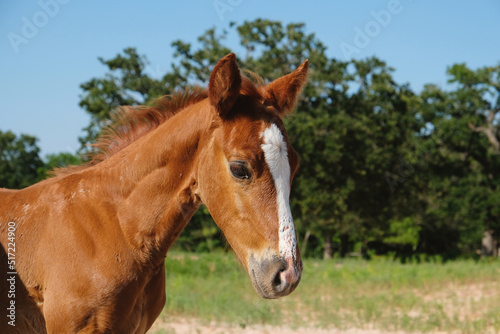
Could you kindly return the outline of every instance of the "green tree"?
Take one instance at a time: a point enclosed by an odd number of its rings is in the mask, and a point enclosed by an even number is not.
[[[102,58],[97,59],[109,69],[103,78],[94,78],[82,84],[81,87],[84,93],[80,96],[81,99],[79,105],[90,115],[91,119],[90,124],[83,130],[87,133],[84,137],[80,137],[79,140],[82,145],[80,152],[82,154],[88,153],[92,149],[87,145],[95,141],[102,127],[106,125],[109,120],[111,111],[120,106],[125,105],[131,105],[146,104],[155,98],[170,93],[176,86],[171,81],[172,75],[168,74],[160,79],[151,78],[147,73],[147,67],[149,63],[145,56],[139,56],[135,48],[127,48],[123,52],[112,59],[106,60]]]
[[[0,131],[0,187],[15,189],[27,187],[40,180],[39,169],[43,167],[43,162],[39,156],[40,149],[37,145],[37,138],[35,137],[23,134],[18,137],[13,133],[9,131],[5,132]]]
[[[258,19],[238,25],[232,22],[229,27],[237,33],[243,52],[238,58],[240,67],[250,69],[267,82],[289,73],[306,59],[310,60],[310,76],[295,113],[285,118],[290,141],[301,157],[301,164],[292,189],[291,203],[303,253],[329,258],[337,251],[342,257],[355,250],[363,254],[395,252],[403,259],[416,253],[441,254],[446,258],[475,253],[483,241],[483,254],[495,254],[500,233],[500,124],[500,66],[471,69],[464,64],[456,64],[447,69],[452,89],[448,91],[428,84],[420,95],[415,95],[407,85],[394,82],[392,68],[376,57],[343,62],[327,56],[325,45],[301,23],[282,24],[276,21]],[[129,47],[112,59],[98,59],[107,69],[103,76],[83,83],[80,105],[92,117],[85,136],[79,139],[82,145],[80,153],[88,153],[102,127],[108,124],[112,110],[122,105],[148,104],[156,98],[193,84],[206,85],[213,65],[231,50],[225,43],[230,33],[209,28],[194,45],[178,40],[173,42],[174,61],[167,73],[151,77],[147,58]],[[82,159],[68,153],[47,156],[45,165],[41,160],[35,137],[24,135],[17,139],[11,132],[0,133],[0,187],[21,188],[36,182],[54,168],[82,163]],[[179,239],[178,248],[195,251],[211,251],[224,247],[222,233],[212,221],[207,210],[203,208],[196,213]]]
[[[422,117],[428,125],[429,132],[421,137],[423,145],[427,147],[428,157],[427,169],[428,183],[426,191],[426,210],[422,217],[426,223],[422,230],[428,243],[426,250],[430,250],[438,245],[445,247],[455,255],[473,253],[479,248],[484,233],[491,244],[483,244],[483,253],[496,253],[496,241],[500,232],[498,202],[500,198],[499,178],[500,156],[498,149],[499,132],[498,127],[499,111],[499,77],[500,67],[484,67],[473,71],[464,64],[455,64],[448,69],[449,81],[454,85],[454,89],[448,92],[429,84],[422,93]],[[441,253],[446,251],[440,248],[432,250]]]
[[[285,120],[292,144],[301,154],[301,167],[295,182],[292,199],[298,230],[301,237],[313,235],[323,249],[325,258],[331,256],[334,249],[333,240],[339,238],[343,255],[347,253],[355,241],[369,242],[375,240],[382,240],[392,214],[390,194],[391,188],[387,186],[383,173],[396,163],[412,133],[419,130],[419,124],[415,120],[415,96],[406,86],[396,84],[391,77],[391,69],[382,61],[372,58],[363,61],[341,62],[327,57],[325,45],[312,34],[307,33],[304,24],[296,23],[285,25],[276,21],[258,19],[241,25],[229,24],[237,32],[245,54],[239,57],[240,66],[254,71],[267,82],[289,73],[305,59],[310,61],[310,82],[305,89],[296,112]],[[162,80],[152,80],[143,72],[148,59],[138,55],[135,49],[126,49],[123,54],[109,60],[99,60],[110,69],[104,78],[93,79],[81,86],[84,91],[81,104],[91,115],[92,119],[88,136],[80,141],[85,143],[93,139],[101,126],[107,122],[110,110],[121,104],[147,103],[153,98],[190,83],[206,84],[213,64],[231,50],[222,44],[227,36],[226,30],[220,35],[212,28],[199,37],[196,47],[178,40],[173,43],[175,63]]]
[[[310,83],[305,89],[296,112],[285,120],[292,144],[301,154],[301,167],[293,188],[292,204],[300,233],[303,237],[314,235],[321,242],[325,257],[330,257],[334,249],[332,241],[336,236],[345,242],[340,247],[347,253],[350,238],[367,242],[374,238],[373,233],[374,228],[382,229],[379,224],[390,216],[386,211],[389,188],[385,186],[384,171],[397,160],[405,141],[420,127],[415,120],[416,97],[406,86],[395,84],[385,63],[375,58],[348,63],[327,58],[326,47],[312,34],[306,34],[304,24],[290,24],[285,26],[278,22],[259,19],[251,22],[245,22],[236,28],[246,55],[239,58],[243,68],[251,69],[268,82],[288,73],[295,68],[306,58],[310,61]],[[181,50],[176,53],[196,81],[207,81],[210,72],[204,60],[209,59],[213,62],[229,50],[220,45],[214,31],[210,31],[201,38],[200,48],[193,51],[191,46],[178,41],[173,44]]]

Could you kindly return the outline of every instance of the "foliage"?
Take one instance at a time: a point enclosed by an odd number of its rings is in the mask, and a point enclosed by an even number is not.
[[[20,189],[31,185],[49,176],[51,171],[56,168],[72,165],[78,165],[82,163],[82,159],[78,156],[70,153],[48,154],[44,160],[40,156],[40,149],[37,144],[38,139],[32,136],[23,134],[18,137],[10,131],[4,132],[0,131],[0,188]]]
[[[307,34],[303,24],[289,24],[285,26],[279,22],[260,19],[252,22],[247,22],[235,27],[246,55],[239,58],[241,67],[252,69],[267,82],[290,72],[306,58],[311,62],[310,84],[306,87],[295,114],[286,120],[292,144],[301,154],[301,168],[295,184],[292,204],[300,234],[310,231],[323,239],[339,233],[368,241],[372,236],[368,231],[372,229],[384,230],[391,215],[390,204],[390,192],[382,175],[397,160],[410,136],[419,129],[415,116],[415,96],[406,86],[395,84],[390,75],[392,70],[382,61],[375,58],[347,63],[327,58],[326,47],[312,34]],[[207,83],[212,65],[231,49],[221,44],[227,35],[226,30],[219,36],[213,28],[199,38],[197,48],[181,41],[174,41],[176,63],[164,77],[162,82],[146,80],[144,74],[145,57],[137,55],[134,49],[126,49],[123,54],[109,60],[99,60],[110,69],[104,78],[93,79],[81,85],[84,92],[81,104],[91,115],[92,121],[88,135],[82,142],[95,138],[94,128],[105,123],[111,110],[120,104],[147,103],[155,94],[168,92],[183,82]],[[157,84],[163,87],[164,91],[153,89]]]
[[[39,169],[44,165],[39,156],[40,149],[37,145],[37,138],[23,134],[18,137],[13,133],[9,131],[5,132],[0,131],[0,188],[2,187],[14,189],[18,189],[26,187],[40,180],[39,173]]]
[[[207,208],[203,204],[191,219],[186,229],[182,232],[174,246],[174,249],[195,252],[209,252],[227,250],[227,245],[221,231],[217,226],[210,215]]]
[[[300,237],[306,236],[311,240],[304,252],[319,247],[346,255],[360,242],[362,253],[372,248],[376,253],[389,251],[439,253],[452,257],[462,253],[473,254],[479,246],[482,232],[485,228],[496,228],[498,211],[494,203],[499,196],[496,188],[498,156],[495,152],[496,147],[485,129],[491,129],[498,138],[498,66],[471,70],[461,63],[449,68],[450,81],[456,85],[456,91],[446,92],[430,84],[419,97],[407,85],[396,83],[392,77],[393,69],[377,58],[342,62],[327,56],[325,45],[299,23],[285,25],[276,21],[258,19],[241,25],[229,24],[237,33],[245,54],[239,57],[240,67],[251,69],[268,82],[290,72],[306,58],[310,61],[310,82],[305,89],[296,112],[285,120],[291,142],[301,156],[301,166],[292,191],[292,207]],[[144,75],[146,57],[138,55],[135,49],[126,49],[123,54],[109,60],[99,60],[110,69],[104,78],[94,79],[82,85],[85,94],[81,105],[92,114],[94,125],[104,123],[111,109],[120,104],[147,103],[154,97],[190,83],[206,84],[213,64],[231,50],[223,43],[229,32],[210,29],[199,37],[196,47],[180,40],[173,42],[175,62],[160,82]],[[180,240],[181,248],[195,250],[222,247],[220,233],[213,229],[207,212],[201,210],[195,217]],[[464,193],[472,207],[469,211],[464,204]],[[94,137],[91,133],[82,143]]]
[[[105,60],[99,57],[100,62],[108,67],[109,71],[104,78],[94,78],[85,83],[81,84],[81,89],[85,92],[82,96],[79,105],[91,115],[91,123],[84,129],[86,136],[78,138],[82,146],[79,153],[83,154],[88,153],[89,150],[88,143],[94,142],[102,127],[107,124],[110,116],[110,111],[122,105],[129,105],[146,104],[155,98],[169,93],[176,84],[170,85],[171,76],[167,75],[160,79],[151,78],[147,73],[147,65],[149,64],[145,56],[139,56],[135,48],[126,48],[123,53],[110,60]]]
[[[416,225],[412,218],[408,217],[403,218],[405,219],[399,221],[391,220],[388,232],[389,236],[385,237],[384,240],[385,243],[393,244],[406,245],[411,245],[413,249],[416,249],[419,241],[419,237],[420,227]]]
[[[429,84],[421,94],[423,102],[421,115],[430,130],[418,138],[426,149],[425,162],[425,186],[422,199],[426,206],[422,215],[424,241],[432,251],[442,253],[447,252],[453,255],[474,253],[479,246],[483,231],[492,229],[498,238],[500,231],[498,201],[500,197],[500,153],[497,147],[499,137],[498,122],[500,115],[499,95],[500,91],[499,76],[500,66],[480,68],[474,71],[461,64],[455,64],[448,69],[449,80],[456,88],[448,92]],[[431,236],[437,233],[447,236],[440,242]]]
[[[474,256],[480,247],[483,232],[487,230],[500,235],[499,183],[500,163],[500,65],[472,70],[464,64],[456,64],[447,68],[451,87],[448,91],[429,83],[421,94],[415,94],[407,84],[397,83],[392,77],[393,69],[380,59],[373,57],[362,60],[340,61],[327,55],[327,47],[301,23],[283,24],[277,21],[258,19],[240,24],[230,23],[230,29],[237,34],[243,52],[238,57],[240,67],[254,70],[266,83],[289,73],[307,58],[310,63],[310,77],[294,113],[285,119],[290,141],[301,157],[301,166],[292,186],[291,204],[303,250],[306,255],[331,257],[335,252],[342,256],[393,253],[411,257],[416,254],[441,254],[445,259],[462,255]],[[231,50],[224,42],[228,40],[229,31],[218,32],[214,27],[202,34],[195,45],[178,40],[173,42],[174,61],[170,69],[162,75],[150,76],[148,59],[133,48],[127,48],[112,59],[98,58],[108,71],[101,77],[93,78],[82,84],[81,107],[92,117],[85,136],[79,139],[82,144],[81,153],[87,153],[103,125],[109,122],[111,111],[121,105],[148,104],[155,98],[192,84],[206,85],[213,65]],[[179,249],[193,251],[210,251],[227,249],[222,233],[216,228],[206,208],[201,208],[195,215],[175,246]],[[63,154],[48,157],[47,166],[35,175],[45,175],[47,170],[59,165],[78,164],[81,160]],[[40,168],[40,163],[34,144],[15,148],[31,154],[24,162]],[[7,175],[32,175],[17,170],[14,156],[12,152],[8,159],[11,169],[0,174],[7,180]],[[21,181],[13,186],[27,185],[36,181],[37,177]],[[28,143],[28,136],[21,141]]]

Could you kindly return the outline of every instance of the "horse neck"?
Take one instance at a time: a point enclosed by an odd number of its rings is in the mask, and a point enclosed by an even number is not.
[[[127,241],[140,256],[142,260],[148,263],[162,261],[168,250],[199,206],[200,202],[195,193],[197,183],[196,173],[200,152],[203,148],[199,141],[209,133],[211,121],[207,103],[200,102],[174,116],[154,130],[111,157],[96,166],[101,165],[102,178],[107,180],[108,187],[118,194],[117,214],[120,226]]]

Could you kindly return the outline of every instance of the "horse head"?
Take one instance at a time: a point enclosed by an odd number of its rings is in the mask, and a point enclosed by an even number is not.
[[[303,267],[299,251],[295,229],[289,203],[290,187],[299,163],[298,155],[291,146],[282,119],[283,115],[294,108],[299,94],[307,80],[308,64],[307,60],[293,72],[266,85],[255,86],[246,78],[241,76],[234,54],[229,54],[220,60],[214,68],[209,81],[208,98],[212,115],[212,131],[205,139],[205,148],[200,157],[197,180],[198,184],[197,195],[206,206],[217,224],[221,228],[233,250],[247,270],[256,291],[264,298],[276,298],[290,294],[299,283]]]

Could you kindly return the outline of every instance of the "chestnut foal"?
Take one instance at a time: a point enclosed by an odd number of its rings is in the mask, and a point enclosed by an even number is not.
[[[300,281],[302,265],[289,203],[290,184],[298,165],[297,154],[290,145],[280,117],[295,106],[297,98],[307,79],[308,61],[293,72],[267,85],[256,86],[240,74],[234,54],[229,54],[219,61],[212,72],[207,90],[194,90],[159,99],[153,107],[123,107],[97,145],[102,152],[88,165],[59,171],[58,175],[22,190],[0,189],[0,302],[0,333],[145,333],[159,315],[165,303],[165,255],[201,203],[205,204],[248,273],[256,291],[264,298],[276,298],[290,294]]]

